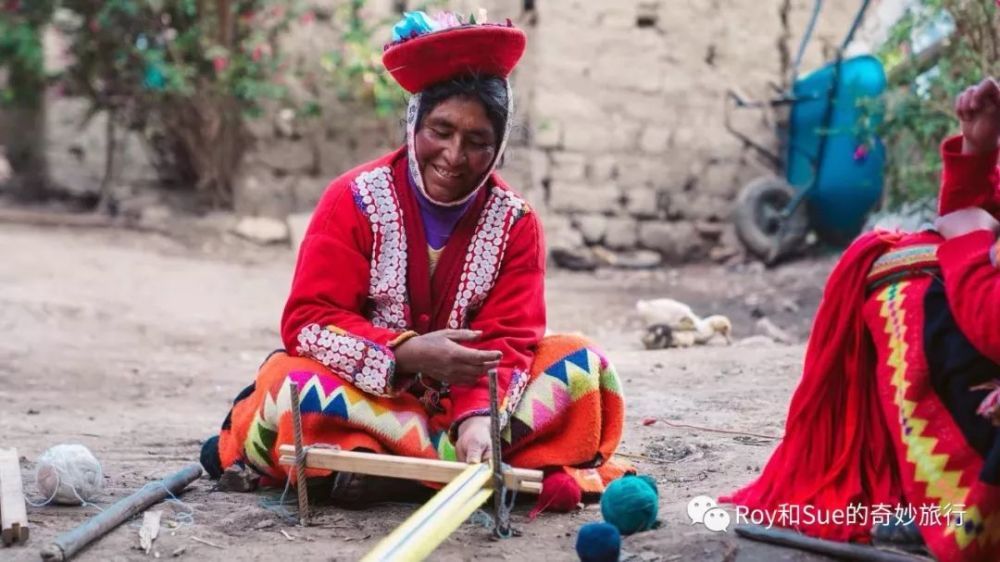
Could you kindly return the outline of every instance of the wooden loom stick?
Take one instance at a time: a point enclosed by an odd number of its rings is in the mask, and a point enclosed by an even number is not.
[[[735,530],[738,535],[747,539],[789,547],[847,560],[866,562],[911,562],[921,559],[914,556],[880,550],[871,546],[830,541],[807,536],[787,529],[767,528],[756,525],[736,525]]]
[[[308,498],[305,471],[305,459],[303,453],[302,422],[301,417],[299,389],[297,383],[290,381],[291,411],[293,423],[293,431],[296,478],[296,487],[298,503],[299,524],[304,527],[308,526],[310,517],[308,503]]]
[[[131,495],[122,499],[74,529],[57,537],[52,543],[41,550],[41,557],[45,560],[67,560],[89,544],[115,528],[119,525],[150,506],[172,495],[180,494],[186,486],[202,475],[202,467],[194,462],[163,480],[150,483]]]
[[[441,483],[449,483],[470,465],[460,462],[330,449],[311,449],[306,452],[306,468],[312,468]],[[504,470],[505,485],[508,489],[537,494],[541,492],[542,471],[527,469],[515,468]],[[283,444],[279,449],[281,456],[278,463],[287,466],[295,465],[295,447]],[[492,487],[492,481],[485,486]]]
[[[29,530],[19,460],[16,449],[0,449],[0,530],[0,535],[5,546],[15,543],[25,543],[29,537]]]
[[[492,479],[492,468],[487,464],[466,465],[466,469],[433,497],[395,530],[381,541],[363,558],[361,562],[414,562],[424,560],[436,548],[476,510],[488,500],[493,491],[483,487]]]

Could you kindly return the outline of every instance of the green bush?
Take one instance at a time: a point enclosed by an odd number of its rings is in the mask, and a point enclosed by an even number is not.
[[[193,185],[213,203],[225,206],[231,205],[235,179],[249,142],[244,118],[259,109],[261,101],[282,96],[281,77],[285,70],[275,48],[276,38],[298,16],[297,3],[286,0],[62,0],[61,7],[66,13],[59,26],[68,39],[74,59],[63,78],[68,92],[88,97],[94,111],[107,110],[120,126],[141,130],[151,146],[162,177],[186,185]]]
[[[369,104],[377,118],[397,118],[401,115],[406,102],[405,92],[394,81],[381,63],[382,49],[371,39],[392,22],[382,21],[366,21],[361,11],[365,4],[364,0],[350,0],[342,3],[335,16],[337,22],[342,29],[342,42],[324,55],[321,62],[342,98],[362,101]]]
[[[45,80],[41,29],[50,19],[55,6],[55,0],[8,0],[0,10],[0,64],[7,72],[7,79],[0,92],[0,97],[5,104],[30,105],[37,103],[43,92]]]
[[[941,162],[938,152],[940,143],[946,136],[957,133],[958,127],[953,110],[954,98],[965,88],[987,77],[1000,75],[1000,20],[995,2],[984,0],[921,0],[893,27],[889,39],[879,54],[890,75],[890,88],[886,97],[886,116],[881,132],[888,151],[886,176],[887,202],[890,207],[909,201],[936,196],[939,187]],[[953,26],[953,30],[938,46],[914,54],[914,46],[939,34],[940,30]]]
[[[387,32],[390,21],[375,21],[364,13],[365,0],[346,0],[332,14],[338,37],[330,37],[330,51],[304,63],[322,71],[318,76],[293,64],[279,51],[279,37],[297,18],[312,19],[297,0],[0,0],[0,65],[9,78],[0,90],[0,100],[40,105],[49,79],[57,79],[64,94],[86,97],[91,105],[91,113],[109,112],[106,182],[111,180],[114,170],[115,140],[123,129],[139,130],[149,145],[162,179],[183,186],[194,186],[209,202],[226,207],[232,203],[235,178],[251,141],[246,120],[260,115],[268,101],[278,100],[307,118],[320,115],[319,92],[331,88],[342,96],[365,103],[377,118],[399,117],[406,97],[381,65],[381,48],[372,39]],[[45,77],[40,31],[51,23],[67,38],[70,61],[60,77]],[[302,87],[293,100],[288,85],[297,79],[314,98],[302,99]]]
[[[15,182],[2,186],[21,198],[43,199],[48,193],[48,177],[45,156],[45,123],[44,102],[47,79],[44,68],[44,55],[42,41],[42,30],[51,17],[56,4],[55,0],[5,0],[0,8],[0,73],[3,77],[0,87],[0,111],[4,112],[3,127],[10,132],[0,143],[15,173]]]

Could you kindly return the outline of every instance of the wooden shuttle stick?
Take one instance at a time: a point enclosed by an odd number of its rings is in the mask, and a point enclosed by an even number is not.
[[[484,489],[492,477],[492,469],[488,464],[466,465],[466,469],[389,535],[379,542],[373,550],[363,558],[361,562],[414,562],[423,560],[468,518],[474,512],[488,500],[493,490]]]

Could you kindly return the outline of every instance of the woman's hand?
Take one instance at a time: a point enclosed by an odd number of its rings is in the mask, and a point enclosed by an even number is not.
[[[963,152],[968,154],[992,152],[997,149],[1000,132],[1000,87],[993,78],[986,78],[978,85],[969,87],[956,98],[955,111],[961,125],[961,130],[964,138],[963,145]]]
[[[469,330],[451,330],[445,329],[413,337],[394,349],[397,365],[403,372],[416,373],[453,385],[472,385],[490,369],[498,367],[502,355],[501,351],[477,350],[463,346],[459,342],[476,340],[481,336],[481,332]]]
[[[969,207],[946,214],[938,218],[934,223],[937,230],[945,239],[950,239],[979,230],[987,230],[996,233],[1000,230],[1000,224],[989,212],[977,207]]]
[[[463,421],[458,430],[458,438],[455,446],[458,459],[463,462],[478,463],[490,460],[492,453],[491,426],[490,416],[472,416]]]

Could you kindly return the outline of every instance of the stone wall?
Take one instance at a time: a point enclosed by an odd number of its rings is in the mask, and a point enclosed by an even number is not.
[[[330,180],[350,169],[401,145],[404,139],[403,116],[378,120],[374,118],[370,106],[363,102],[345,102],[333,90],[309,93],[320,97],[322,119],[298,119],[290,117],[287,108],[273,106],[265,118],[254,123],[253,130],[257,145],[247,158],[246,172],[239,187],[236,208],[239,214],[279,217],[292,213],[311,210]],[[295,24],[283,39],[281,47],[290,63],[305,70],[322,73],[317,55],[331,51],[335,47],[328,42],[339,34],[331,14],[344,0],[310,0],[306,6],[319,16],[312,22]],[[482,7],[487,9],[492,18],[519,17],[522,1],[496,0],[479,1],[453,0],[449,8],[468,15]],[[364,8],[366,20],[393,20],[408,3],[391,0],[369,0]],[[530,184],[529,164],[522,156],[527,153],[514,149],[508,157],[506,168],[517,186]],[[519,114],[520,123],[514,144],[523,148],[527,141],[527,124]],[[379,45],[388,42],[390,30],[385,27],[373,40]],[[292,83],[291,91],[304,90],[304,85]]]
[[[754,97],[767,96],[769,82],[781,84],[809,16],[813,2],[804,0],[621,0],[601,2],[582,0],[538,0],[529,56],[532,66],[528,96],[530,130],[531,196],[547,208],[547,230],[566,244],[575,244],[574,229],[587,245],[603,245],[617,251],[639,247],[657,250],[670,262],[713,256],[722,259],[740,250],[728,220],[733,199],[743,183],[770,170],[723,127],[726,88],[735,87]],[[848,29],[855,3],[826,3],[802,69],[815,68]],[[772,121],[759,113],[746,111],[734,116],[735,124],[766,145],[776,145]]]
[[[515,133],[501,172],[542,213],[550,246],[574,249],[585,245],[618,251],[642,248],[654,250],[671,262],[707,258],[724,259],[741,251],[729,220],[733,198],[744,183],[771,170],[724,129],[725,91],[732,86],[755,98],[770,95],[769,83],[782,84],[811,12],[813,0],[555,0],[501,0],[485,1],[451,0],[448,6],[464,14],[485,6],[493,19],[510,18],[529,33],[529,50],[513,78],[517,109]],[[297,180],[310,188],[299,189],[298,206],[314,201],[329,178],[386,149],[402,135],[399,126],[379,129],[377,134],[351,111],[326,118],[327,131],[314,152],[320,161],[305,168],[322,171],[317,177]],[[803,62],[803,72],[819,66],[840,42],[854,15],[855,3],[827,2]],[[764,144],[776,146],[773,117],[753,110],[734,114],[734,124]],[[390,15],[401,3],[382,0],[368,4],[372,14]],[[294,35],[313,38],[291,49],[316,53],[315,33]],[[260,155],[282,144],[260,143]],[[318,9],[336,0],[313,0]]]
[[[501,172],[543,215],[550,246],[574,249],[585,245],[618,251],[642,248],[654,250],[672,262],[710,257],[722,260],[741,251],[728,220],[733,199],[742,184],[770,170],[724,128],[725,91],[734,86],[754,98],[770,95],[769,83],[782,84],[810,14],[813,0],[453,0],[447,4],[464,14],[485,6],[492,20],[510,18],[529,33],[529,51],[514,77],[517,112],[515,134]],[[335,92],[321,92],[323,119],[301,120],[279,105],[252,125],[257,145],[248,157],[235,206],[241,215],[276,217],[310,210],[331,178],[400,144],[403,130],[399,120],[374,121],[368,108],[339,101]],[[54,144],[55,160],[77,165],[68,175],[94,184],[100,176],[101,159],[94,147],[102,146],[100,119],[87,126],[86,135],[65,129],[72,125],[56,111],[50,138],[75,140]],[[338,34],[328,16],[341,0],[310,0],[319,16],[314,22],[296,24],[282,45],[291,58],[318,66],[317,55],[333,48],[328,42]],[[805,71],[817,67],[840,41],[854,15],[855,2],[827,2],[802,67]],[[752,110],[734,114],[735,125],[766,145],[776,145],[773,118]],[[391,17],[408,2],[373,0],[365,6],[369,17]]]

